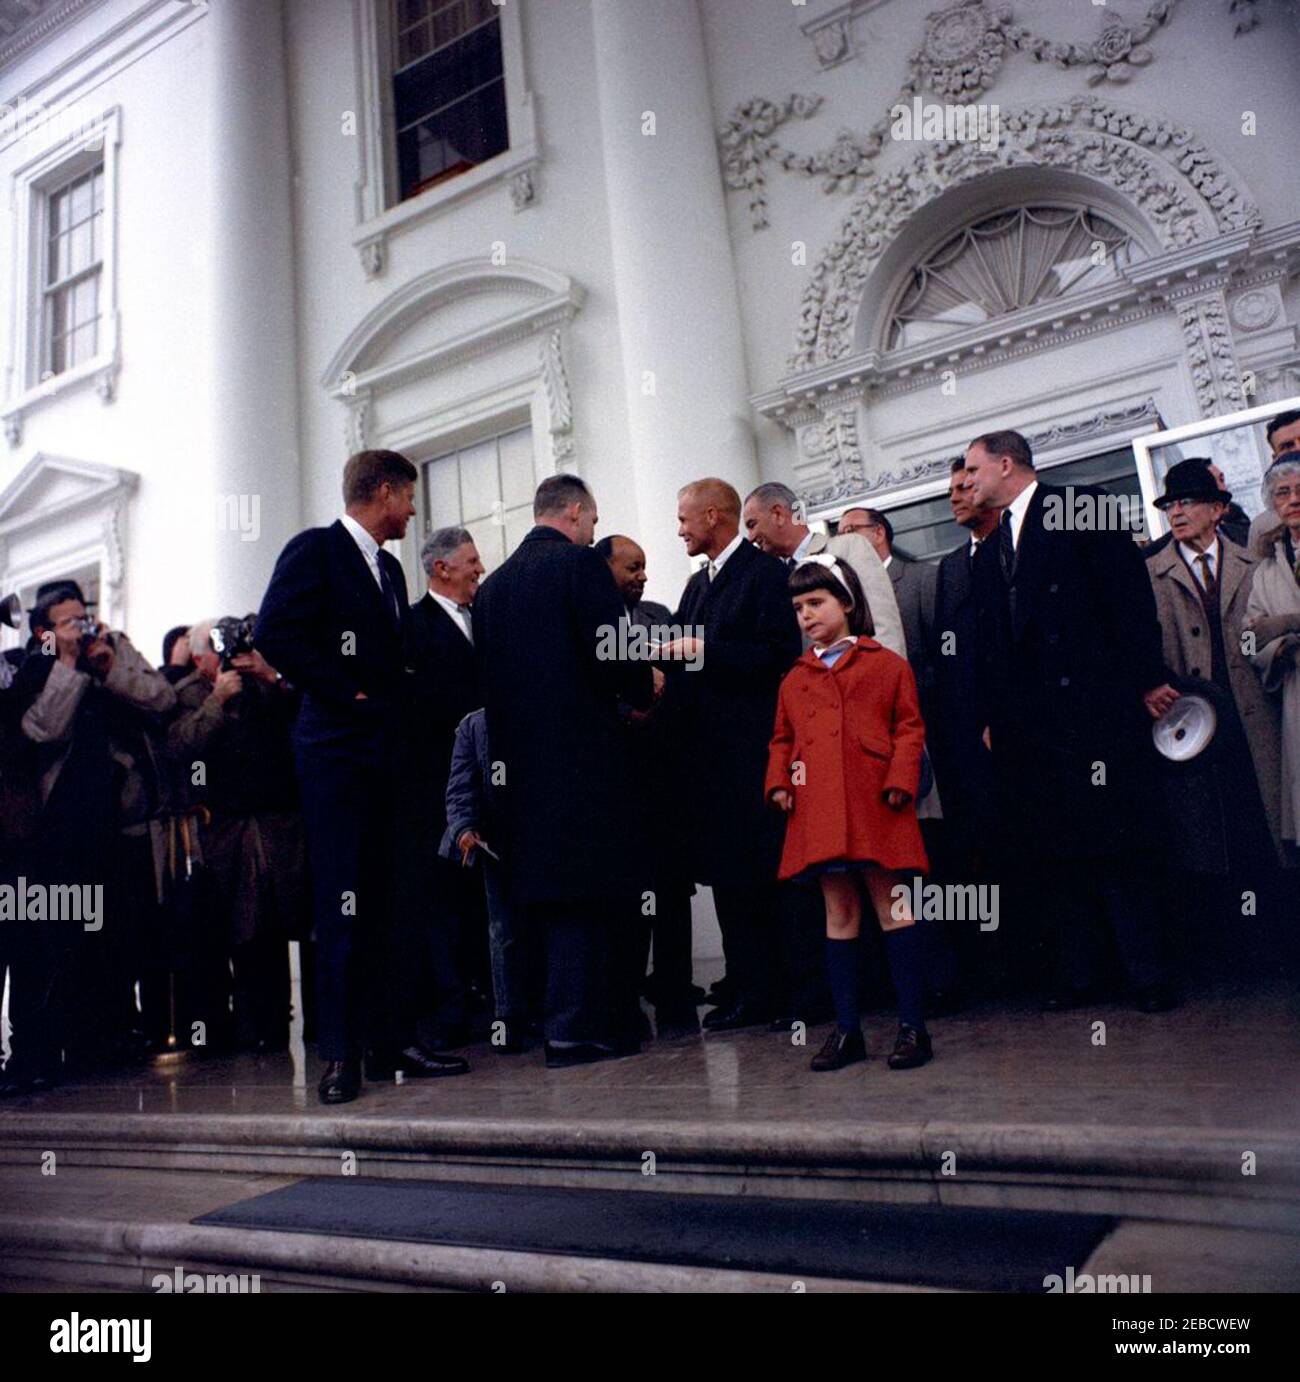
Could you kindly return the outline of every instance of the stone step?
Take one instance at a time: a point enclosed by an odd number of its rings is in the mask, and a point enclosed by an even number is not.
[[[819,1291],[885,1293],[916,1289],[893,1283],[839,1280],[623,1260],[202,1226],[190,1221],[219,1207],[290,1184],[293,1177],[214,1172],[62,1166],[54,1177],[17,1163],[0,1169],[0,1291],[156,1292],[164,1280],[174,1289],[178,1270],[186,1290],[208,1290],[276,1292],[693,1292],[714,1293]],[[1121,1221],[1080,1267],[1079,1275],[1148,1279],[1152,1293],[1295,1291],[1300,1282],[1300,1238],[1292,1234],[1206,1225]]]
[[[218,1207],[292,1183],[289,1177],[61,1165],[55,1176],[42,1178],[29,1168],[11,1165],[0,1171],[0,1290],[158,1291],[163,1277],[174,1290],[177,1269],[192,1292],[197,1278],[220,1277],[222,1284],[204,1282],[205,1289],[276,1291],[501,1292],[633,1291],[638,1292],[790,1292],[798,1288],[789,1275],[589,1257],[195,1225],[189,1221]],[[895,1292],[906,1288],[899,1285],[806,1277],[800,1289],[823,1291]]]
[[[309,1115],[58,1113],[10,1108],[0,1114],[0,1168],[37,1168],[44,1153],[54,1152],[57,1167],[231,1174],[263,1178],[340,1174],[629,1189],[1037,1209],[1290,1231],[1300,1224],[1300,1146],[1286,1135],[1165,1128],[941,1123],[877,1125],[689,1121],[409,1118],[315,1112]]]

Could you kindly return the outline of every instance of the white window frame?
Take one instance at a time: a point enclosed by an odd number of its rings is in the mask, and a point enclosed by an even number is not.
[[[404,201],[394,202],[397,184],[396,144],[392,104],[392,35],[389,20],[391,0],[353,0],[355,60],[357,75],[357,226],[352,239],[368,278],[384,273],[389,237],[444,212],[468,198],[508,184],[512,208],[518,212],[536,201],[536,170],[541,160],[532,94],[527,85],[523,59],[522,0],[503,0],[499,8],[509,148],[474,168]]]
[[[117,288],[118,211],[118,168],[121,133],[121,109],[115,106],[21,165],[12,175],[11,194],[15,231],[15,295],[5,403],[0,411],[11,447],[20,445],[24,414],[46,401],[92,381],[105,404],[113,401],[120,364],[120,319]],[[45,323],[45,258],[48,224],[48,196],[75,177],[102,162],[104,192],[97,348],[94,356],[54,376],[44,369]]]

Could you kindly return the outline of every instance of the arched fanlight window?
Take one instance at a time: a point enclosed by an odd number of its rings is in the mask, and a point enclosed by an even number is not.
[[[1125,230],[1095,212],[1079,208],[1025,206],[991,215],[962,229],[915,269],[890,321],[887,339],[889,350],[915,346],[1029,307],[1076,293],[1113,279],[1123,266],[1143,256],[1140,247]]]

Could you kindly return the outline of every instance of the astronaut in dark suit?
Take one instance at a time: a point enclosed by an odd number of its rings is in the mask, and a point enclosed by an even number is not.
[[[343,478],[344,515],[327,528],[308,529],[291,540],[280,555],[261,606],[255,641],[267,660],[304,694],[293,737],[312,876],[316,941],[319,1051],[327,1065],[318,1090],[323,1104],[347,1103],[360,1093],[363,1051],[368,1079],[391,1079],[398,1068],[411,1078],[464,1073],[465,1061],[427,1051],[417,1043],[409,977],[420,968],[402,951],[392,925],[394,854],[400,843],[393,788],[408,734],[412,684],[408,652],[410,616],[402,568],[382,544],[402,537],[415,508],[412,501],[417,471],[407,458],[390,451],[362,451],[348,459]]]
[[[777,998],[778,865],[785,822],[765,805],[763,787],[779,683],[801,653],[801,639],[782,562],[746,541],[740,532],[741,500],[734,487],[712,477],[684,487],[678,498],[679,531],[689,556],[706,556],[707,562],[688,582],[673,622],[689,632],[664,649],[666,658],[683,658],[686,666],[667,661],[671,681],[666,697],[674,745],[681,758],[693,848],[695,881],[711,885],[723,938],[729,997],[704,1018],[708,1030],[727,1031],[770,1021]]]
[[[431,1027],[420,1034],[429,1046],[455,1047],[469,1040],[470,987],[490,985],[481,889],[476,874],[438,853],[446,823],[446,793],[456,729],[463,718],[483,705],[472,633],[472,605],[485,569],[472,537],[464,527],[446,527],[431,532],[420,548],[420,563],[429,583],[425,594],[411,606],[411,652],[415,683],[415,705],[403,792],[409,844],[402,852],[402,916],[421,930],[414,944],[426,946],[432,983]]]
[[[981,547],[973,568],[978,627],[977,702],[985,721],[998,796],[998,816],[989,843],[1001,845],[1007,874],[1017,879],[1054,934],[1055,981],[1043,1006],[1054,1011],[1088,1003],[1098,986],[1093,935],[1098,918],[1110,924],[1136,1007],[1145,1012],[1163,1011],[1176,1003],[1168,984],[1163,942],[1160,867],[1166,831],[1150,724],[1178,698],[1167,682],[1155,602],[1141,553],[1126,528],[1109,517],[1102,491],[1082,486],[1055,488],[1039,483],[1029,445],[1021,434],[1007,430],[978,437],[965,452],[975,503],[1001,510],[998,529]]]

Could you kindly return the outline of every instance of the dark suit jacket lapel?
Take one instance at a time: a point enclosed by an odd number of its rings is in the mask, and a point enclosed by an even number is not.
[[[363,598],[369,602],[376,616],[384,618],[391,627],[391,618],[385,609],[384,597],[365,558],[353,537],[340,520],[336,520],[330,529],[336,552],[345,569],[352,574],[353,581]]]
[[[706,568],[704,578],[707,584],[704,600],[704,608],[714,602],[720,589],[726,589],[728,582],[736,583],[757,552],[747,540],[742,538],[739,546],[728,558],[713,580],[709,583]]]
[[[1047,490],[1040,482],[1031,498],[1025,515],[1016,549],[1014,574],[1016,589],[1014,632],[1017,639],[1022,635],[1032,611],[1038,577],[1048,539],[1043,523],[1043,511]]]

